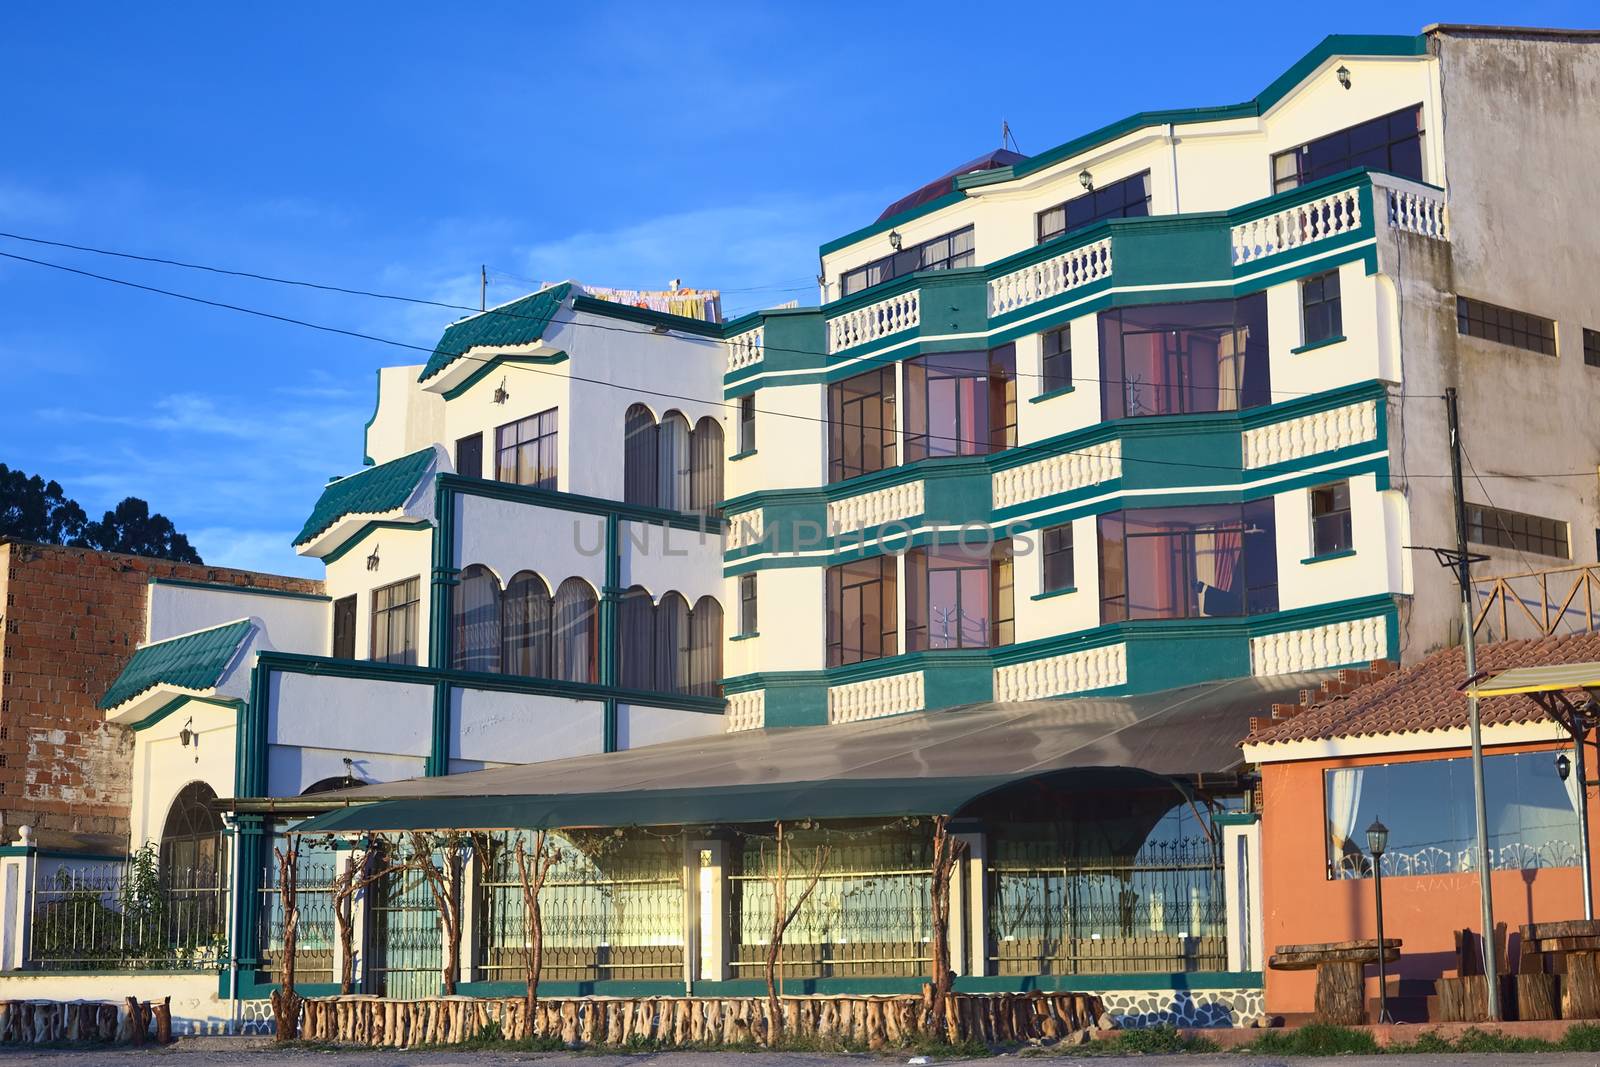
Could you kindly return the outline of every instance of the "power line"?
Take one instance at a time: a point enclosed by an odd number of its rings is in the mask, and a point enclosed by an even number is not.
[[[367,333],[149,285],[61,264],[0,251],[0,257],[162,296],[314,330],[434,355],[437,349]],[[633,394],[687,402],[712,407],[737,410],[738,402],[722,398],[712,399],[643,388],[606,380],[514,363],[512,369],[627,391]],[[1122,462],[1200,470],[1220,470],[1238,474],[1238,466],[1157,459],[1153,457],[1124,457]],[[757,413],[827,426],[838,425],[825,418],[784,411],[757,408]],[[929,433],[917,437],[963,445],[988,445],[989,441]],[[1594,472],[1569,472],[1543,475],[1489,475],[1509,479],[1531,479],[1565,477],[1594,477]],[[445,355],[487,365],[496,357],[468,355],[469,349]],[[599,324],[576,324],[643,336],[655,336],[652,331],[603,326]],[[1410,477],[1450,478],[1450,474],[1414,474]],[[1094,455],[1084,450],[1065,450],[1059,454]],[[845,428],[882,429],[865,425],[844,424]],[[242,273],[202,267],[222,273]],[[292,283],[332,289],[312,283]]]
[[[469,316],[494,315],[516,319],[544,322],[543,318],[509,310],[507,305],[485,309],[424,298],[335,285],[95,247],[0,231],[0,237],[105,256],[195,270],[227,276],[382,300],[468,312]],[[1083,376],[1050,377],[1054,380],[1119,385],[1150,385],[1144,381]],[[788,354],[830,358],[835,354],[824,351],[764,345],[764,351]],[[646,331],[595,323],[573,321],[566,324],[573,327],[625,333],[641,333]],[[854,358],[849,362],[865,364],[893,364],[901,361],[891,356],[869,355]],[[1202,391],[1233,391],[1237,388],[1219,384],[1210,386],[1188,383],[1186,389]],[[1309,396],[1318,394],[1324,390],[1277,390],[1273,393],[1284,396]],[[1043,373],[1018,371],[1013,368],[1013,376],[1041,379],[1047,377]],[[72,270],[61,265],[17,256],[9,256],[23,261]],[[1440,394],[1417,394],[1395,393],[1396,396],[1441,399]],[[964,369],[924,362],[929,369],[954,370]],[[709,343],[725,344],[723,340],[706,338]],[[542,284],[525,278],[531,284]]]

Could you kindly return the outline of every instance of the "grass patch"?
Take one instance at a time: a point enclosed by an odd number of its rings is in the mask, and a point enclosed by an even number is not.
[[[1249,1052],[1288,1056],[1325,1056],[1351,1054],[1378,1054],[1382,1051],[1370,1033],[1324,1024],[1314,1023],[1290,1030],[1265,1030],[1256,1040],[1246,1047]]]
[[[1566,1051],[1600,1052],[1600,1025],[1590,1024],[1581,1024],[1570,1027],[1556,1047]]]
[[[1220,1046],[1207,1038],[1185,1034],[1170,1026],[1120,1030],[1113,1036],[1082,1045],[1062,1046],[1060,1051],[1069,1055],[1091,1057],[1104,1056],[1147,1055],[1217,1052]]]

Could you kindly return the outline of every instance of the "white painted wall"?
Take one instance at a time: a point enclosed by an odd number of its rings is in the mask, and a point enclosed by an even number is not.
[[[1043,596],[1042,530],[1034,530],[1013,538],[1014,566],[1015,627],[1016,641],[1023,642],[1100,626],[1100,604],[1097,520],[1093,515],[1073,520],[1074,570],[1075,592]]]
[[[492,691],[455,689],[452,696],[451,760],[480,765],[535,762],[603,751],[605,710],[600,702]]]
[[[431,747],[433,689],[425,685],[274,672],[269,687],[268,743],[269,793],[278,796],[295,795],[315,781],[344,773],[343,757],[352,757],[357,776],[373,782],[419,775]]]
[[[1309,488],[1280,493],[1274,498],[1278,557],[1279,608],[1288,610],[1366,596],[1403,591],[1392,584],[1390,562],[1402,552],[1401,546],[1392,543],[1384,509],[1384,495],[1376,489],[1376,476],[1369,474],[1350,479],[1350,496],[1355,555],[1312,563],[1302,562],[1313,556]]]
[[[423,368],[419,365],[381,368],[378,372],[378,400],[373,419],[365,434],[366,456],[376,464],[382,464],[416,451],[444,438],[444,402],[438,395],[422,390],[417,380]]]
[[[284,596],[271,593],[216,586],[202,588],[157,581],[149,584],[145,644],[210,628],[245,617],[259,618],[270,636],[274,648],[281,651],[322,654],[328,646],[329,603],[326,599]]]
[[[724,731],[723,716],[697,712],[632,705],[619,705],[617,743],[619,749],[631,749],[648,745],[720,733]]]
[[[458,568],[480,563],[494,571],[502,586],[521,570],[534,570],[544,578],[553,594],[562,581],[575,575],[588,581],[598,593],[605,580],[605,517],[475,496],[457,496],[455,562]]]
[[[814,670],[825,666],[826,601],[824,568],[816,567],[764,569],[757,574],[759,637],[740,641],[724,640],[724,675],[730,677],[755,671]],[[723,597],[726,639],[738,633],[738,581],[734,576],[724,580]]]
[[[722,593],[722,539],[720,534],[626,521],[620,524],[621,552],[621,584],[625,587],[641,585],[657,599],[670,590],[678,590],[692,605],[702,596],[709,595],[720,598]]]
[[[827,482],[827,388],[823,385],[766,385],[770,381],[783,382],[768,378],[756,394],[756,453],[725,465],[725,496],[730,499],[750,492],[815,486]],[[737,433],[730,432],[725,443],[729,455],[738,454]]]
[[[136,848],[149,841],[158,841],[173,800],[186,785],[197,780],[206,782],[220,798],[235,795],[235,748],[237,713],[233,708],[191,700],[158,722],[135,733],[130,810],[130,847]],[[197,743],[185,747],[180,743],[180,731],[192,720],[190,728],[198,734]]]
[[[418,664],[427,665],[429,648],[428,609],[429,587],[432,570],[432,526],[411,529],[379,529],[325,569],[325,588],[333,601],[351,595],[357,596],[355,653],[357,659],[368,659],[371,653],[372,591],[410,577],[418,577],[420,601],[417,626]],[[323,606],[328,622],[322,645],[316,651],[326,655],[331,652],[331,603]],[[368,559],[375,550],[379,560],[378,570],[368,570]]]

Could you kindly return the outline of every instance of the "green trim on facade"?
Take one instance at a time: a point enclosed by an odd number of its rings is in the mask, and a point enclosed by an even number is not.
[[[818,256],[826,256],[845,247],[965,199],[965,189],[996,184],[1020,178],[1095,149],[1141,129],[1171,125],[1186,125],[1258,117],[1267,112],[1320,66],[1335,56],[1368,57],[1420,57],[1428,54],[1426,35],[1330,35],[1297,61],[1253,99],[1232,105],[1139,112],[1011,165],[955,178],[956,190],[919,207],[873,223],[820,246]]]
[[[404,531],[416,531],[429,529],[431,525],[427,520],[406,521],[386,520],[378,520],[365,524],[352,536],[327,555],[321,558],[324,565],[332,565],[357,548],[371,535],[385,530]]]
[[[1290,355],[1296,355],[1327,347],[1345,342],[1347,338],[1343,335],[1335,335],[1324,339],[1297,347],[1290,350]]]
[[[437,454],[433,445],[387,463],[368,468],[328,484],[293,542],[297,546],[305,544],[334,526],[339,520],[349,515],[386,513],[403,507],[422,480]]]
[[[221,680],[224,673],[252,632],[253,624],[246,619],[141,647],[135,653],[98,702],[97,707],[102,710],[115,708],[160,685],[199,691],[212,690]]]
[[[725,327],[721,324],[629,305],[588,296],[580,291],[573,299],[573,310],[655,327],[659,326],[669,330],[720,340],[725,336]]]
[[[1354,548],[1302,558],[1299,562],[1303,565],[1309,565],[1351,557],[1357,554]]]
[[[148,580],[148,584],[259,596],[266,596],[329,602],[332,598],[325,594],[237,585],[225,582],[212,582],[157,576],[151,576]]]
[[[158,709],[135,723],[128,724],[127,728],[137,733],[150,728],[156,725],[189,704],[194,703],[225,709],[237,708],[242,702],[237,700],[220,700],[187,696],[179,696],[168,702]]]
[[[730,641],[743,641],[753,639],[760,636],[759,631],[751,631],[753,632],[735,634],[728,639]]]
[[[486,359],[480,367],[460,383],[443,393],[443,398],[447,401],[453,400],[464,394],[479,382],[493,373],[496,369],[505,364],[536,366],[553,366],[566,362],[570,357],[564,350],[547,356],[498,354]]]
[[[1252,990],[1263,988],[1262,972],[1196,972],[1176,972],[1019,976],[956,976],[953,989],[965,993],[1027,992],[1037,990],[1050,992]],[[919,993],[928,979],[919,977],[785,978],[784,995],[837,995],[842,996],[908,994]],[[561,998],[584,996],[623,997],[682,997],[686,991],[684,981],[643,980],[578,982],[540,981],[540,995]],[[735,979],[722,981],[702,980],[693,982],[692,995],[711,997],[748,997],[765,995],[765,982],[758,979]],[[517,997],[526,993],[526,983],[502,981],[459,982],[460,995],[483,998]]]
[[[1262,818],[1259,812],[1220,812],[1212,816],[1213,824],[1219,826],[1245,826],[1258,824]]]
[[[758,454],[758,449],[752,449],[740,452],[728,457],[728,462],[737,462]]]
[[[524,346],[540,342],[551,321],[566,301],[572,289],[571,283],[563,282],[499,307],[468,316],[446,327],[436,347],[417,381],[425,383],[476,348]]]
[[[1041,601],[1072,594],[1078,592],[1076,585],[1050,590],[1033,595],[1029,599],[1032,601]]]
[[[1074,393],[1076,390],[1074,385],[1067,385],[1029,398],[1028,402],[1031,404],[1039,404],[1058,397]]]

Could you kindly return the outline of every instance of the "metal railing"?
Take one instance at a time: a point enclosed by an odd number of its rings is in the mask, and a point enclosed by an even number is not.
[[[1489,636],[1495,640],[1595,631],[1597,627],[1597,595],[1600,591],[1600,564],[1581,564],[1507,575],[1473,578],[1474,593],[1477,605],[1473,623],[1474,635],[1483,634],[1487,625]]]
[[[549,846],[561,849],[561,860],[552,868],[540,895],[543,954],[541,976],[548,981],[673,980],[682,974],[685,956],[685,894],[683,849],[680,840],[637,837],[577,842],[552,835]],[[479,968],[487,979],[520,981],[524,976],[527,930],[522,886],[514,853],[515,837],[498,837],[479,883]]]
[[[913,976],[924,974],[931,960],[931,859],[926,838],[894,834],[879,840],[831,842],[827,860],[815,889],[785,933],[779,964],[780,974],[789,978]],[[742,869],[730,877],[733,943],[729,962],[736,978],[759,977],[764,971],[773,925],[775,854],[749,843],[744,850]],[[806,891],[816,843],[798,838],[784,873],[785,890],[790,907]]]
[[[299,917],[296,929],[295,969],[297,983],[335,982],[335,951],[337,928],[334,916],[333,889],[338,860],[327,853],[306,855],[304,850],[297,863],[296,900]],[[285,915],[279,887],[279,872],[275,864],[268,864],[259,889],[261,904],[259,911],[261,968],[276,975],[283,946]]]
[[[1218,970],[1226,969],[1226,916],[1221,859],[1212,841],[1202,838],[1149,843],[1131,857],[1063,857],[1055,843],[1035,841],[1000,842],[986,870],[988,897],[988,956],[994,973],[1002,975]]]
[[[62,867],[35,877],[26,961],[29,967],[52,970],[103,971],[158,969],[197,969],[218,966],[226,957],[228,886],[217,870],[159,872],[152,863]]]

